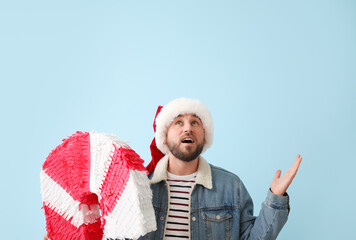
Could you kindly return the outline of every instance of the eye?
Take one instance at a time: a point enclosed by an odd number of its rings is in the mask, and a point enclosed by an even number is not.
[[[178,120],[180,121],[176,121],[175,125],[182,125],[182,121]]]
[[[199,125],[198,121],[195,121],[195,119],[192,123],[192,125]]]

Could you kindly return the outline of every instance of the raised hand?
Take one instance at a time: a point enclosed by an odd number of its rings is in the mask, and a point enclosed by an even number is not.
[[[297,172],[299,167],[302,160],[300,154],[298,154],[294,163],[288,171],[281,177],[281,170],[277,170],[277,171],[273,180],[271,184],[271,189],[272,193],[279,195],[284,195],[289,186],[292,182]]]

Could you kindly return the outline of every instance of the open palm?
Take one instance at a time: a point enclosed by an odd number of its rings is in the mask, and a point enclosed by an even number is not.
[[[297,172],[300,165],[302,159],[300,155],[301,154],[298,154],[294,163],[288,171],[281,177],[281,170],[277,170],[277,173],[276,171],[275,176],[271,184],[271,189],[272,193],[279,195],[284,195],[289,186],[292,182]]]

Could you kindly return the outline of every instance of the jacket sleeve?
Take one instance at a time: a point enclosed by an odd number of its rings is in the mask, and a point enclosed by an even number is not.
[[[266,198],[262,205],[259,215],[256,217],[253,216],[253,203],[251,198],[247,190],[241,181],[240,184],[239,189],[240,221],[240,240],[272,240],[276,239],[279,233],[286,222],[288,218],[289,210],[289,196],[286,194],[285,196],[281,196],[274,194],[269,190]]]

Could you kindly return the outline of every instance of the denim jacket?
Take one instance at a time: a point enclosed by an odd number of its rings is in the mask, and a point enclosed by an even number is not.
[[[268,191],[266,199],[263,203],[258,217],[253,217],[253,202],[247,190],[238,176],[221,168],[208,164],[204,158],[200,157],[196,180],[196,184],[191,193],[190,224],[190,235],[192,240],[201,239],[213,239],[260,240],[270,240],[275,239],[287,220],[289,212],[289,197],[276,195]],[[153,240],[164,239],[165,224],[167,217],[168,201],[167,176],[168,156],[166,156],[159,161],[154,172],[150,174],[151,183],[151,187],[153,194],[153,203],[157,225],[157,230],[149,233],[139,239],[146,240]]]

